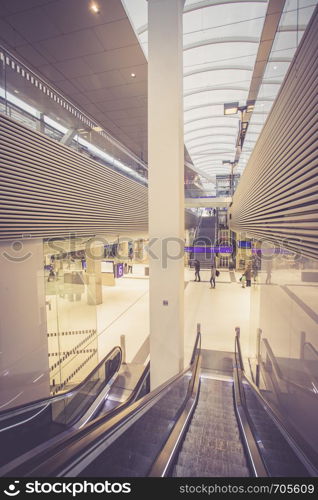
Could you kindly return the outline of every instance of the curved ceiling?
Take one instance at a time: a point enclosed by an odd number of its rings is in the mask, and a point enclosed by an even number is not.
[[[184,136],[185,144],[194,166],[212,177],[220,173],[229,173],[229,165],[224,165],[224,161],[236,162],[235,168],[237,173],[242,173],[281,85],[298,44],[316,5],[317,0],[186,0],[184,8],[183,23],[184,71]],[[122,0],[147,58],[147,0]],[[224,116],[224,103],[238,102],[240,107],[244,107],[251,98],[255,103],[254,111],[248,113]],[[247,130],[242,148],[237,147],[240,119],[248,122]]]

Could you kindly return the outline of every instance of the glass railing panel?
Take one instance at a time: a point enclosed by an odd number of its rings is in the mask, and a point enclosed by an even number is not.
[[[260,382],[263,395],[284,417],[299,434],[306,445],[314,452],[318,447],[318,439],[316,417],[318,410],[318,386],[317,381],[318,365],[315,353],[318,349],[317,334],[318,310],[318,262],[303,255],[296,254],[284,247],[283,243],[274,245],[267,242],[259,242],[256,250],[261,262],[256,282],[251,288],[251,322],[250,341],[248,346],[244,348],[252,358],[257,359],[258,329],[261,330],[261,348],[259,362],[261,378]]]
[[[312,344],[305,342],[303,352],[303,361],[309,377],[313,388],[316,389],[318,395],[318,351],[314,348]]]
[[[63,424],[68,426],[80,419],[91,406],[102,391],[108,387],[113,377],[117,372],[121,363],[121,355],[118,349],[110,358],[105,360],[100,367],[91,374],[88,379],[66,397],[53,403],[52,408],[52,419],[54,422]]]
[[[305,468],[293,451],[272,420],[265,411],[262,405],[247,383],[243,383],[244,397],[248,416],[253,435],[256,440],[263,461],[270,476],[277,477],[306,477],[308,474]]]
[[[0,46],[0,98],[4,100],[0,107],[0,111],[30,128],[45,134],[56,140],[60,140],[68,129],[77,130],[77,135],[73,140],[77,151],[104,164],[103,157],[107,156],[106,164],[115,170],[145,185],[147,184],[147,165],[134,154],[112,137],[88,115],[50,85],[19,61],[4,48]],[[46,122],[48,117],[55,127],[48,127]],[[83,141],[89,144],[88,149],[83,145]],[[94,153],[98,149],[99,155]]]

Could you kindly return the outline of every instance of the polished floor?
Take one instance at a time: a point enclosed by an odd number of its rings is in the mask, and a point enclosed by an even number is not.
[[[96,329],[98,336],[98,356],[100,360],[114,345],[120,345],[122,336],[124,336],[126,361],[131,363],[139,354],[139,360],[142,352],[146,358],[146,346],[149,333],[149,325],[148,294],[149,282],[141,266],[134,269],[134,274],[116,280],[116,286],[103,286],[103,303],[95,307],[87,304],[85,293],[79,294],[76,301],[70,302],[69,298],[51,297],[51,309],[48,313],[48,332],[72,330],[76,332],[88,329]],[[221,272],[217,280],[216,289],[210,289],[209,278],[209,271],[201,270],[201,282],[194,282],[194,274],[192,270],[185,269],[185,361],[188,361],[192,350],[198,322],[201,326],[202,338],[202,347],[206,349],[229,351],[233,351],[235,326],[240,326],[242,339],[248,336],[250,297],[250,288],[242,289],[239,282],[239,274],[236,275],[236,282],[231,281],[230,273],[226,270]],[[73,342],[74,338],[65,336],[65,341]]]

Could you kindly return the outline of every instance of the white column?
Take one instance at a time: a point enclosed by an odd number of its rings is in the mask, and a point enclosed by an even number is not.
[[[103,246],[98,244],[91,244],[86,254],[87,270],[87,283],[88,287],[87,292],[87,303],[90,305],[98,305],[103,303],[102,288],[102,283],[101,262],[103,258]]]
[[[183,125],[183,76],[182,53],[182,16],[184,0],[148,0],[148,136],[149,158],[149,227],[150,301],[150,338],[151,384],[152,389],[158,386],[183,368],[184,302],[184,267],[183,254],[184,232],[184,148]],[[170,256],[179,254],[177,259],[166,258],[167,252]],[[157,242],[153,244],[154,238],[158,238]]]

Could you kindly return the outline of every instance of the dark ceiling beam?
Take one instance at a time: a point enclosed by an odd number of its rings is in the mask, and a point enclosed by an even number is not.
[[[262,84],[264,75],[270,56],[275,37],[277,32],[285,4],[285,0],[269,0],[262,31],[254,68],[247,100],[254,102],[256,101]],[[243,114],[242,121],[249,123],[250,120],[253,113],[248,113],[244,112]],[[238,145],[235,157],[235,162],[239,161],[241,151],[241,147]]]

